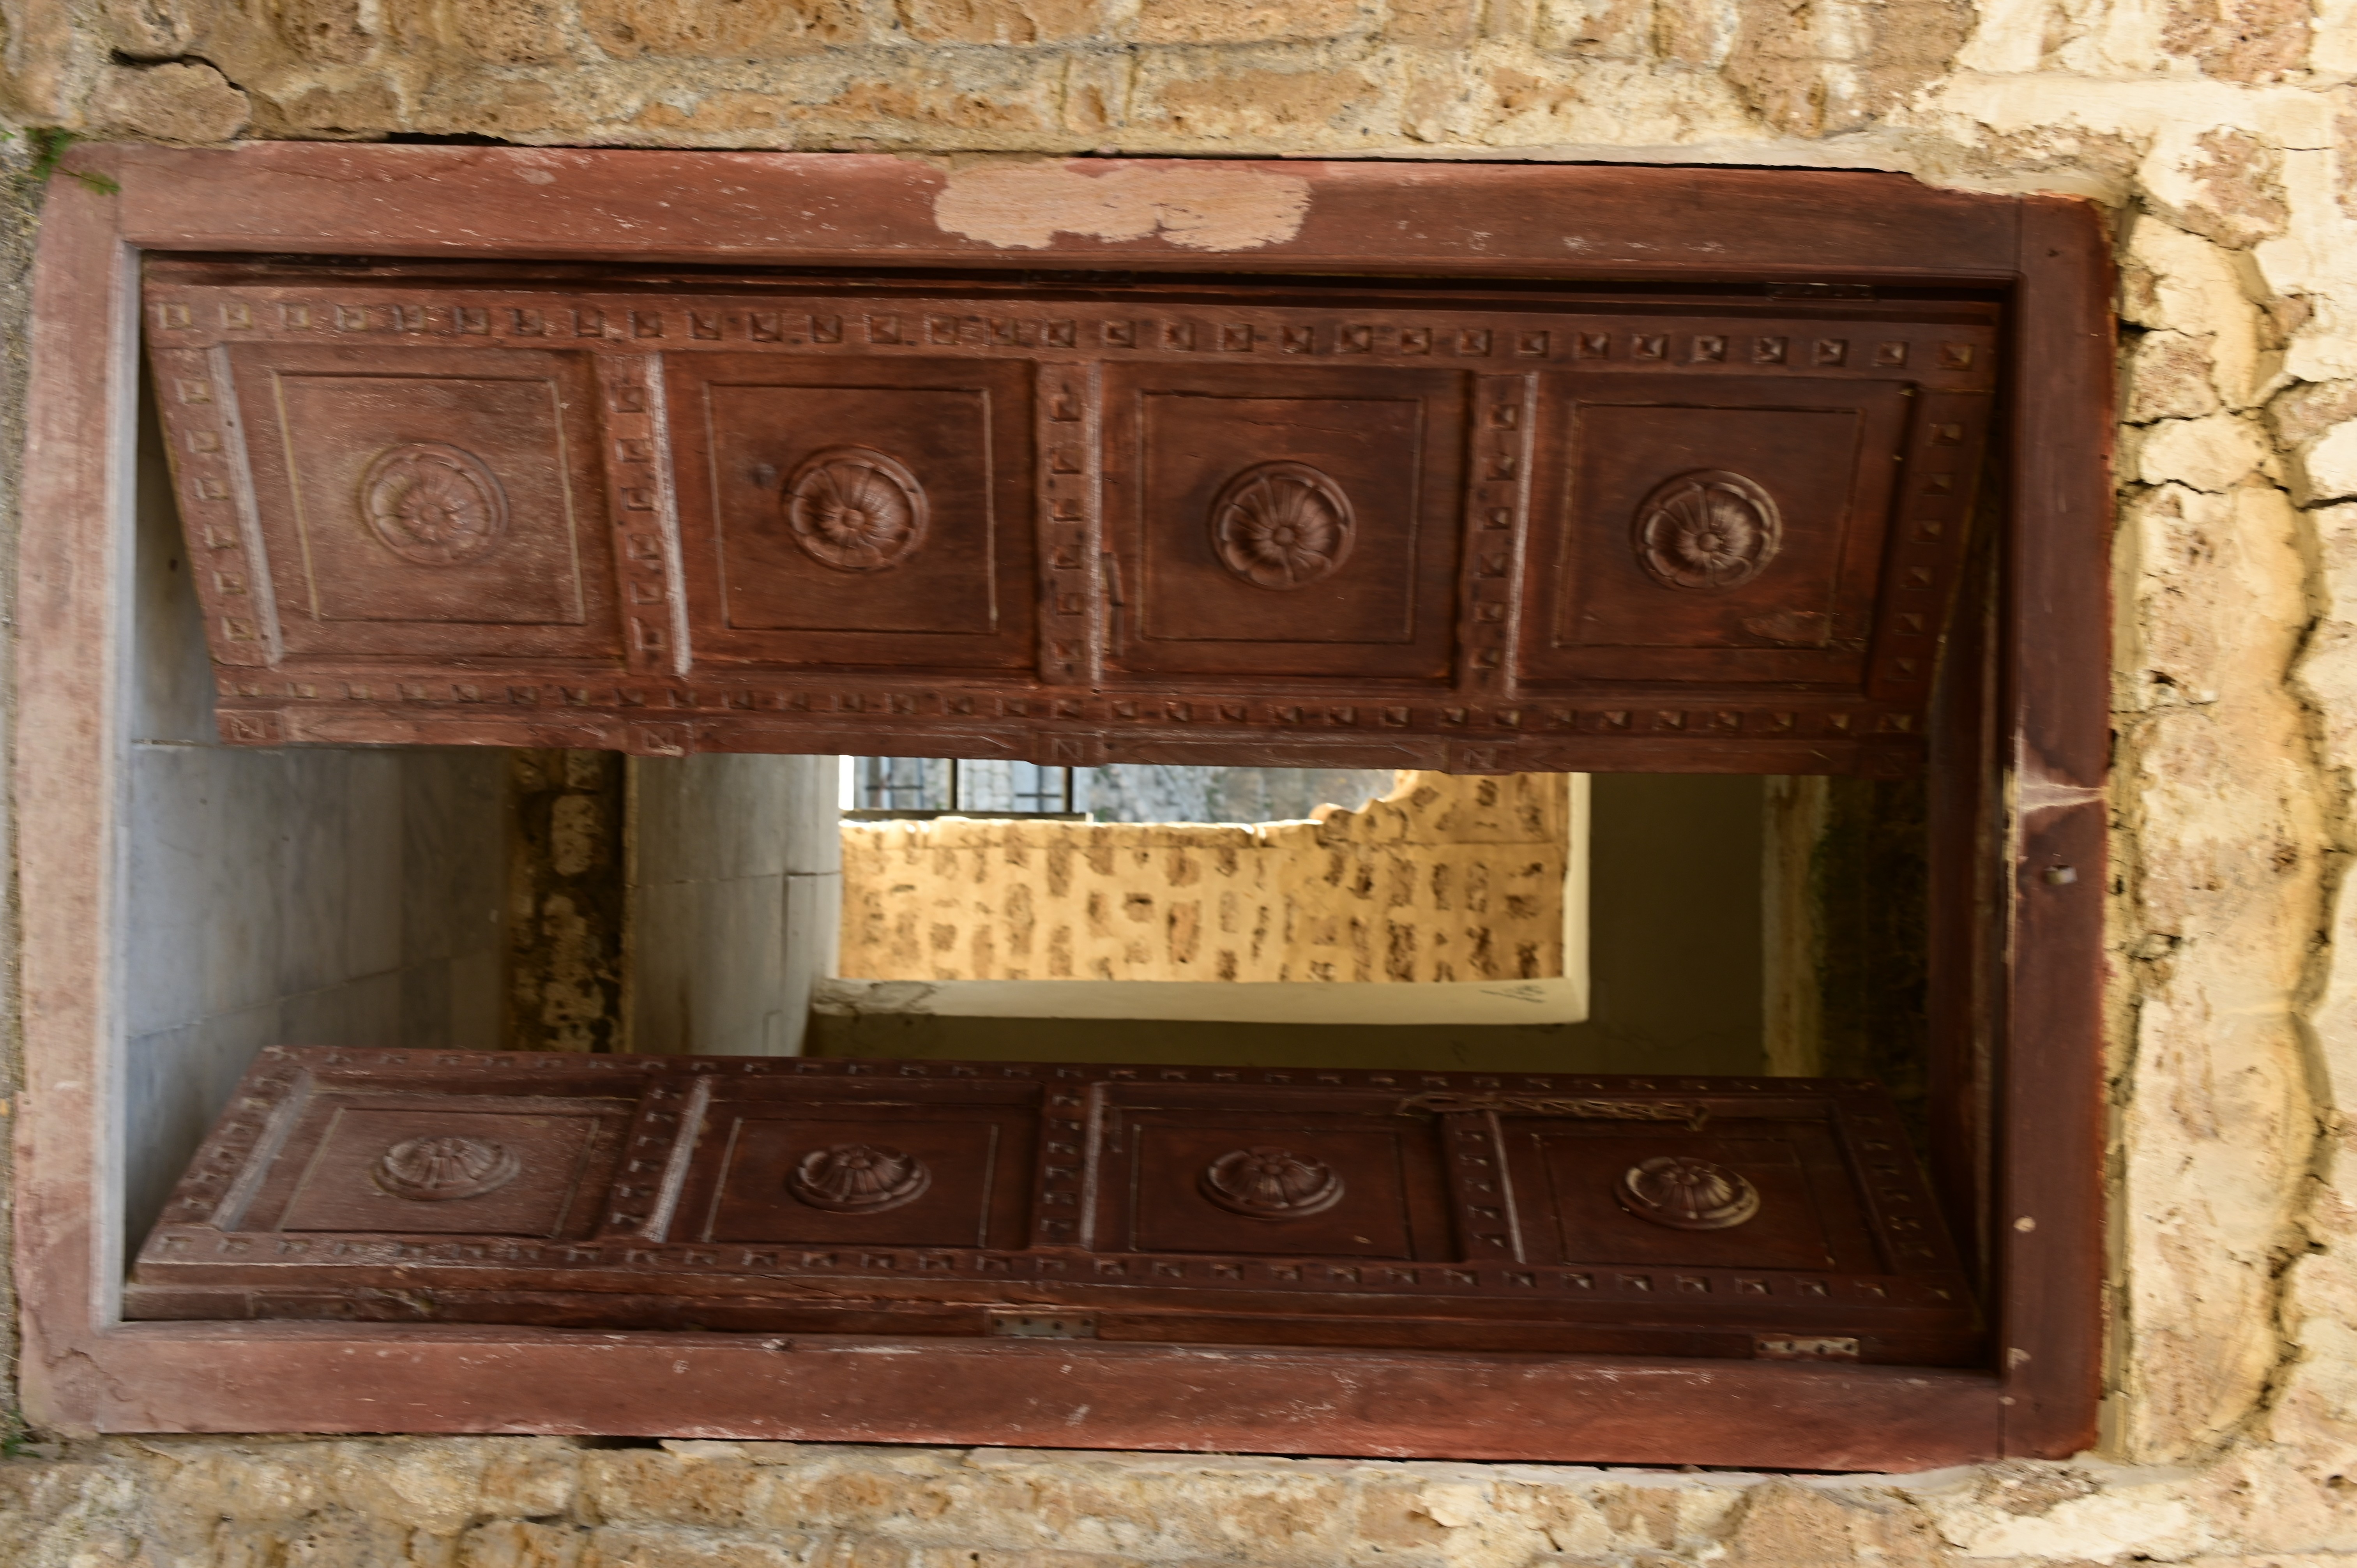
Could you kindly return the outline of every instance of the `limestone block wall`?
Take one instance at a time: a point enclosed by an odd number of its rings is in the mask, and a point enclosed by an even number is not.
[[[1162,238],[1177,258],[1250,250],[1299,212],[1237,209],[1196,165],[1103,177],[1027,156],[1127,153],[1594,160],[1893,168],[1947,187],[2081,193],[2114,213],[2123,268],[2113,924],[2112,1358],[2103,1456],[1893,1483],[1609,1477],[1522,1469],[802,1450],[781,1466],[690,1450],[602,1453],[556,1444],[116,1442],[6,1465],[0,1553],[34,1564],[231,1563],[557,1563],[1426,1562],[1437,1563],[2330,1563],[2357,1545],[2357,904],[2346,876],[2357,833],[2357,5],[2347,0],[0,0],[0,94],[16,124],[195,142],[258,136],[481,135],[525,142],[899,150],[950,169],[940,220],[1022,254],[1054,231]]]
[[[2316,1568],[2341,1557],[2251,1543],[2316,1539],[2318,1517],[2276,1515],[2248,1466],[2233,1462],[2198,1471],[2102,1462],[1951,1470],[1920,1477],[1780,1477],[1523,1466],[681,1441],[615,1449],[559,1438],[425,1440],[113,1439],[0,1463],[0,1560],[14,1568],[1314,1568],[1380,1563],[1394,1568],[1963,1568],[1969,1564],[2184,1563],[2205,1568]]]
[[[1087,979],[1410,982],[1556,977],[1561,974],[1570,796],[1563,775],[1521,775],[1477,779],[1408,770],[1388,795],[1357,810],[1321,806],[1313,821],[1244,825],[1094,823],[948,818],[927,822],[845,822],[842,976],[882,980]]]

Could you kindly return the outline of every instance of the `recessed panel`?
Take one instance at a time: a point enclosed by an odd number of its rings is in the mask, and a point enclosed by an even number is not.
[[[1143,1120],[1133,1124],[1138,1147],[1129,1168],[1128,1250],[1408,1258],[1417,1256],[1407,1187],[1411,1178],[1401,1133],[1329,1127],[1271,1127],[1249,1118],[1207,1117],[1173,1124]]]
[[[729,625],[744,628],[986,635],[996,629],[994,516],[989,446],[992,420],[1007,416],[983,389],[713,385],[708,391]]]
[[[1005,668],[1031,662],[1034,611],[1030,371],[1026,366],[934,360],[829,363],[777,354],[682,357],[673,364],[673,426],[699,650],[710,655],[856,667]]]
[[[294,1186],[276,1230],[452,1233],[552,1237],[571,1232],[599,1194],[581,1191],[583,1173],[602,1118],[596,1112],[480,1112],[430,1107],[414,1110],[331,1105],[328,1123]]]
[[[1056,1331],[1128,1340],[1749,1356],[1760,1333],[1855,1338],[1867,1359],[1968,1357],[1977,1345],[1974,1305],[1886,1095],[1867,1085],[1820,1080],[1629,1079],[1050,1063],[660,1058],[272,1048],[245,1078],[144,1245],[124,1301],[131,1316],[400,1316],[432,1321],[874,1335]],[[329,1241],[274,1240],[287,1228],[339,1231]]]
[[[276,379],[308,607],[319,620],[578,625],[585,618],[582,568],[557,382],[550,379],[282,373]]]
[[[1854,1243],[1844,1257],[1835,1241],[1853,1237],[1854,1213],[1824,1214],[1799,1148],[1776,1138],[1601,1136],[1555,1131],[1526,1122],[1518,1131],[1542,1176],[1544,1197],[1537,1209],[1548,1217],[1557,1256],[1568,1261],[1636,1265],[1829,1270],[1868,1266]]]
[[[714,1132],[723,1142],[718,1185],[701,1230],[711,1240],[979,1247],[990,1244],[989,1219],[1001,1180],[1002,1128],[986,1116],[931,1115],[910,1108],[897,1113],[810,1115],[744,1113],[716,1120]]]
[[[1900,384],[1722,383],[1704,391],[1633,377],[1623,382],[1555,381],[1544,416],[1554,433],[1535,505],[1533,635],[1524,638],[1524,666],[1535,678],[1792,682],[1843,686],[1860,684],[1903,429],[1904,397]]]
[[[1108,517],[1122,563],[1115,606],[1119,662],[1129,671],[1216,673],[1351,672],[1434,678],[1446,672],[1457,552],[1463,377],[1429,371],[1140,371],[1108,377],[1106,471]]]
[[[252,618],[266,593],[290,657],[612,659],[619,650],[612,602],[612,555],[588,355],[522,349],[495,358],[437,348],[257,343],[228,350],[220,404],[228,439],[206,432],[188,437],[201,451],[235,450],[250,488],[262,561],[210,578],[209,585],[232,621]],[[198,494],[237,495],[237,484],[198,480]]]
[[[1573,569],[1576,584],[1555,629],[1556,644],[1621,647],[1754,647],[1767,640],[1817,647],[1830,642],[1861,420],[1855,412],[1585,404],[1574,418],[1577,496],[1569,512],[1584,520]]]

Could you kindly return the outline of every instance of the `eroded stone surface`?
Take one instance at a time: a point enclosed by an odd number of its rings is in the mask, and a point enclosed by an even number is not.
[[[299,1440],[188,1439],[107,1440],[52,1459],[0,1463],[0,1517],[13,1524],[11,1568],[280,1564],[321,1568],[1324,1568],[1338,1563],[1392,1563],[1405,1568],[1523,1568],[1578,1564],[1724,1564],[1726,1568],[1957,1568],[1972,1563],[2157,1561],[2239,1568],[2337,1561],[2348,1531],[2317,1517],[2287,1522],[2248,1505],[2248,1474],[2025,1462],[1915,1477],[1798,1477],[1518,1466],[899,1448],[686,1441],[621,1451],[533,1438]]]

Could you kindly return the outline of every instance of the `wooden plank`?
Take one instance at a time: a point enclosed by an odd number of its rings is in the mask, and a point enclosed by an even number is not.
[[[1986,1460],[1996,1453],[1996,1387],[1985,1374],[1909,1369],[1522,1356],[1109,1346],[1021,1340],[931,1342],[878,1338],[211,1324],[126,1326],[94,1346],[103,1361],[70,1369],[75,1406],[100,1431],[529,1432],[848,1442],[1014,1444],[1026,1446],[1909,1471]]]
[[[2024,202],[2022,284],[2018,303],[2009,557],[2002,613],[2016,821],[2010,990],[2003,1002],[2005,1056],[2000,1071],[2000,1349],[2007,1375],[2007,1447],[2011,1453],[2061,1457],[2093,1444],[2102,1359],[2104,1206],[2103,1185],[2104,961],[2109,722],[2111,479],[2112,282],[2100,209],[2088,202],[2040,198]]]
[[[110,1071],[116,816],[121,736],[117,675],[126,653],[121,611],[133,451],[136,286],[117,231],[118,204],[74,181],[63,181],[46,199],[34,272],[26,435],[15,602],[12,803],[15,809],[24,1076],[14,1135],[13,1262],[22,1306],[22,1398],[34,1421],[85,1419],[71,1373],[112,1314],[121,1275],[121,1153],[110,1135],[120,1082]],[[104,156],[81,151],[76,166],[102,171]]]
[[[1139,265],[1177,272],[1236,268],[1411,274],[1440,270],[1512,276],[2005,279],[2016,264],[2013,202],[1931,188],[1903,176],[1873,172],[1481,165],[1084,159],[949,175],[931,164],[886,156],[260,143],[221,151],[130,146],[118,151],[128,240],[156,249],[424,255],[774,261],[816,265]],[[1163,204],[1192,206],[1200,222],[1169,214]]]

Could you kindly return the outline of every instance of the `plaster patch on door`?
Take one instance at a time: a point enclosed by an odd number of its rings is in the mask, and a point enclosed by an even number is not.
[[[935,200],[934,219],[942,231],[1005,248],[1046,248],[1059,233],[1124,242],[1157,235],[1173,245],[1205,251],[1250,250],[1290,241],[1298,233],[1309,208],[1309,181],[1300,177],[1211,166],[1180,167],[1116,165],[1100,173],[1065,164],[1028,163],[968,167],[950,173]]]

